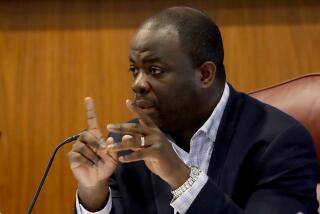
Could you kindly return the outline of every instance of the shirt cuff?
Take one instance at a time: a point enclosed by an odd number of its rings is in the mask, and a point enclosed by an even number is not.
[[[111,212],[112,204],[112,195],[110,187],[109,190],[109,196],[108,201],[106,205],[102,210],[95,212],[90,212],[85,209],[80,203],[79,200],[77,192],[76,194],[76,208],[77,214],[109,214]]]
[[[184,192],[177,198],[175,200],[171,201],[170,205],[174,208],[174,213],[180,212],[178,213],[182,214],[186,213],[189,208],[195,199],[198,195],[201,190],[207,182],[208,180],[208,176],[203,172],[202,171],[196,181],[192,184],[193,185]]]

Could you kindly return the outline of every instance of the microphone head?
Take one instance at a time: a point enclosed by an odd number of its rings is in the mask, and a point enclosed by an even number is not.
[[[78,139],[80,135],[80,133],[72,136],[71,136],[64,141],[66,142],[70,142],[74,141]]]

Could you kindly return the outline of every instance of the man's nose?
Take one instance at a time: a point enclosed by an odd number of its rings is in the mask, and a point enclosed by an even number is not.
[[[150,86],[148,80],[147,74],[143,73],[145,72],[140,71],[134,80],[134,81],[132,85],[132,89],[134,92],[134,93],[142,95],[147,94],[150,90]]]

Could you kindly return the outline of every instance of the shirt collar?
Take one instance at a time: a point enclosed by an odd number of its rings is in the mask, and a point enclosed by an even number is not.
[[[229,87],[227,83],[225,83],[224,90],[219,102],[218,103],[210,116],[207,120],[193,136],[192,138],[194,138],[194,137],[202,132],[203,133],[213,142],[217,139],[216,138],[217,133],[221,120],[223,113],[227,103],[229,97],[230,91]]]

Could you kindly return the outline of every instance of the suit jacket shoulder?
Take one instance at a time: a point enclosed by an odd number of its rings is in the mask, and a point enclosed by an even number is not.
[[[296,213],[300,211],[307,213],[315,213],[317,208],[315,189],[316,179],[316,159],[314,147],[309,133],[301,124],[288,115],[273,107],[263,103],[242,93],[236,92],[231,86],[230,95],[218,132],[214,150],[211,159],[208,174],[211,178],[190,209],[190,213],[194,213],[195,210],[205,212],[200,206],[210,199],[210,192],[215,194],[217,203],[210,207],[213,213],[241,213],[245,211],[249,213],[254,213],[263,208],[260,213]],[[224,204],[224,209],[214,209],[220,205]]]

